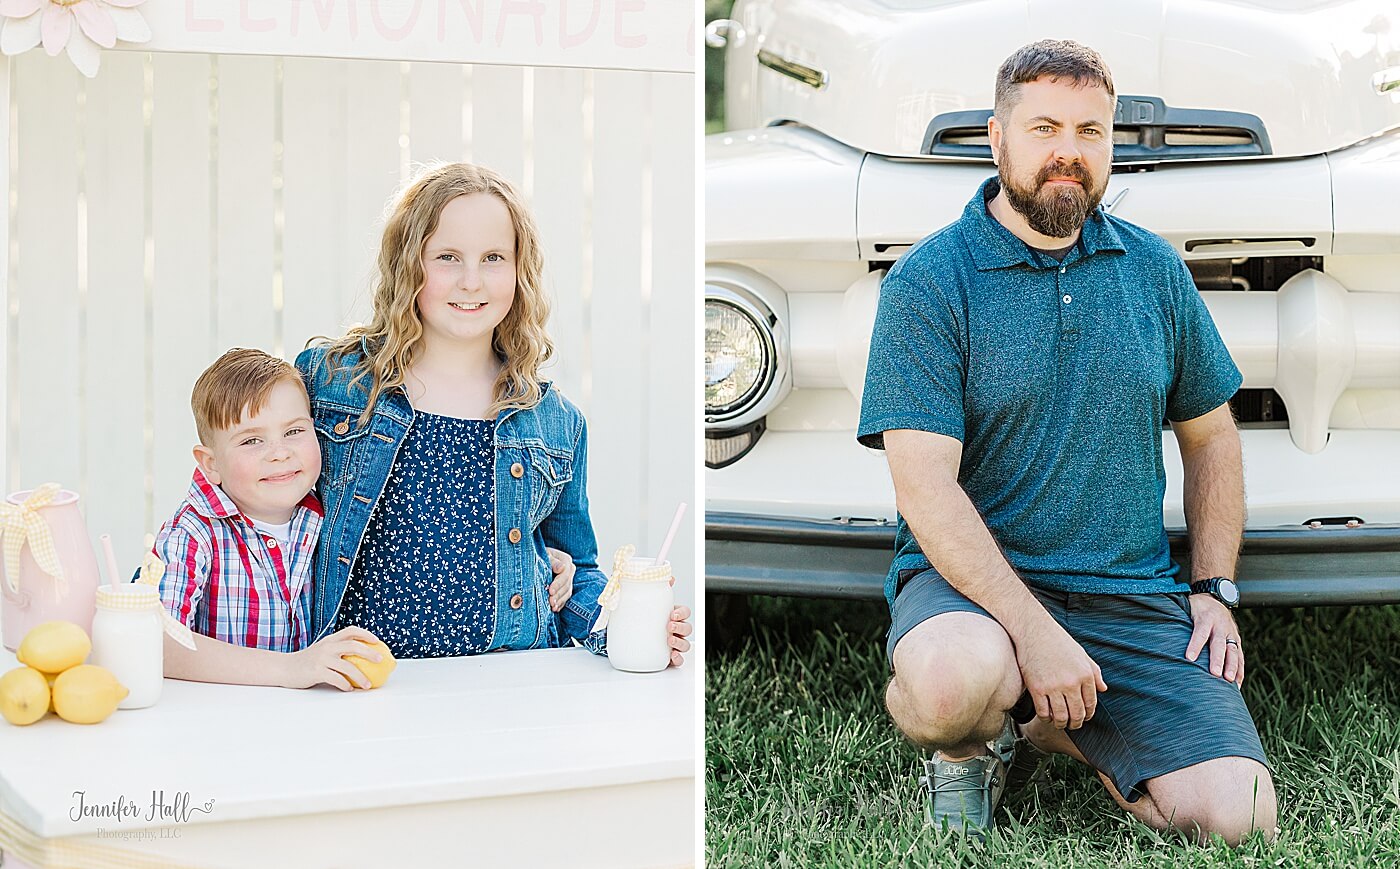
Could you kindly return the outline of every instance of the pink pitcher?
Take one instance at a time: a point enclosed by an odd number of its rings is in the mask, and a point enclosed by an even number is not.
[[[97,563],[79,506],[77,493],[49,484],[39,489],[18,492],[9,496],[0,513],[0,541],[13,547],[10,536],[23,537],[18,559],[17,590],[13,589],[6,558],[0,557],[0,637],[5,648],[13,652],[31,628],[44,622],[58,620],[75,623],[91,634],[99,576]],[[50,575],[54,566],[61,567],[61,578]],[[53,497],[44,503],[46,494]]]

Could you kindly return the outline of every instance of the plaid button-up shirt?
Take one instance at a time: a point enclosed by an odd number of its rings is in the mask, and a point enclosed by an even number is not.
[[[172,519],[161,528],[152,550],[167,564],[160,585],[161,599],[169,612],[195,632],[238,646],[285,652],[297,651],[308,645],[311,629],[313,555],[322,519],[322,507],[311,493],[295,508],[290,527],[291,546],[286,548],[273,537],[259,531],[219,487],[211,483],[197,469],[186,497]]]

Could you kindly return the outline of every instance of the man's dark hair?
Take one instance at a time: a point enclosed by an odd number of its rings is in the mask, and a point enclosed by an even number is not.
[[[1100,85],[1106,89],[1111,100],[1116,96],[1111,74],[1102,57],[1091,48],[1069,40],[1052,40],[1046,39],[1023,46],[1006,59],[997,72],[993,114],[1004,124],[1020,98],[1020,85],[1034,81],[1044,76],[1060,79],[1072,79],[1079,85]]]

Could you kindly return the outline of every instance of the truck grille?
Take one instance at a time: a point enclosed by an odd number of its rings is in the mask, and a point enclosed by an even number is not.
[[[1113,132],[1115,164],[1270,155],[1272,151],[1263,121],[1255,115],[1218,110],[1176,108],[1167,106],[1159,97],[1120,95],[1117,102]],[[991,160],[992,155],[987,133],[987,121],[992,115],[990,108],[943,113],[933,118],[927,127],[921,152],[926,155],[950,156]]]
[[[1198,291],[1275,292],[1293,276],[1307,269],[1324,270],[1322,257],[1239,257],[1231,259],[1209,259],[1188,261],[1187,265]],[[1231,410],[1241,428],[1287,428],[1289,418],[1286,406],[1276,390],[1269,389],[1240,389],[1230,401]]]
[[[1281,256],[1277,257],[1247,257],[1192,260],[1186,264],[1199,291],[1277,291],[1288,279],[1307,269],[1323,270],[1323,258],[1317,257],[1297,256]]]
[[[1286,428],[1288,420],[1287,409],[1281,397],[1272,389],[1240,389],[1231,399],[1229,403],[1238,423],[1241,427],[1264,428]]]

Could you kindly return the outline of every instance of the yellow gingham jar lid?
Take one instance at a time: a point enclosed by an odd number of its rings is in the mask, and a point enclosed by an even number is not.
[[[657,565],[652,558],[640,558],[635,555],[635,546],[629,544],[618,549],[615,554],[613,576],[619,580],[636,581],[652,581],[669,579],[671,575],[671,566],[668,560]]]
[[[140,584],[128,583],[115,586],[100,586],[96,592],[96,605],[101,609],[139,611],[152,609],[160,606],[159,592],[154,586]]]

